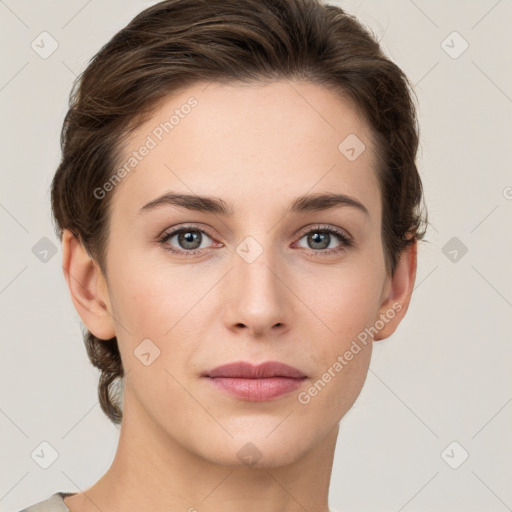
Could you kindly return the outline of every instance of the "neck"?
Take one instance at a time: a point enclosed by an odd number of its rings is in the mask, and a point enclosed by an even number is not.
[[[204,512],[221,510],[225,512],[261,512],[328,512],[328,497],[334,452],[338,433],[338,425],[324,438],[300,458],[284,466],[251,467],[247,465],[221,465],[192,452],[154,424],[134,401],[129,407],[125,396],[123,418],[117,452],[110,468],[96,484],[84,492],[65,499],[65,503],[72,512],[94,512],[109,510],[122,510],[126,512],[138,512],[142,510],[153,510],[157,512]]]

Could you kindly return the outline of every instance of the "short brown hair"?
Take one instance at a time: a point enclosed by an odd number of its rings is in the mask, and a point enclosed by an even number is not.
[[[394,274],[401,253],[409,244],[424,237],[426,226],[426,211],[420,208],[423,194],[422,185],[415,163],[419,134],[411,88],[402,70],[384,55],[374,37],[353,17],[338,7],[313,0],[165,0],[145,9],[101,48],[74,83],[61,134],[62,159],[52,182],[51,201],[58,236],[62,238],[62,230],[67,227],[78,237],[106,275],[105,254],[109,231],[109,206],[112,193],[99,201],[92,192],[113,176],[125,138],[146,120],[169,94],[201,81],[228,83],[292,79],[315,83],[333,89],[351,100],[369,126],[376,140],[379,166],[377,170],[382,198],[382,239],[388,273]],[[124,373],[116,338],[101,340],[85,329],[84,338],[90,360],[101,372],[98,391],[101,408],[114,424],[121,423],[122,411],[112,386]]]

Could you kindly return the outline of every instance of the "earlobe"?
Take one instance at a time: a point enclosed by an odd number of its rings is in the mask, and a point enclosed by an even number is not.
[[[383,301],[379,310],[379,316],[376,320],[380,325],[385,324],[378,331],[374,339],[376,341],[384,339],[390,336],[396,329],[408,310],[415,282],[417,265],[417,242],[415,239],[402,253],[394,275],[389,280]]]
[[[62,239],[62,245],[63,255],[62,266],[74,306],[84,324],[94,336],[106,340],[115,337],[115,325],[113,320],[108,292],[104,277],[98,265],[89,255],[76,236],[70,230],[64,229]]]

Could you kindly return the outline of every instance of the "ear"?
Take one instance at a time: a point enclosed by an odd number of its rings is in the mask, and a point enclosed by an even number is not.
[[[98,338],[107,340],[115,337],[115,323],[113,319],[106,281],[98,265],[89,255],[78,238],[70,230],[64,229],[62,239],[63,259],[62,266],[74,306],[82,321],[91,333]]]
[[[408,309],[415,282],[417,266],[417,242],[415,239],[402,253],[394,275],[388,277],[384,288],[379,311],[379,315],[375,322],[378,331],[374,338],[374,341],[385,339],[395,332],[399,324],[404,317]]]

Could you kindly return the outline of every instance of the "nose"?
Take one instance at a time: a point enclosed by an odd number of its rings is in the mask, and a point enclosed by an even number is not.
[[[227,327],[232,330],[245,331],[245,335],[256,338],[267,338],[286,331],[290,327],[293,311],[292,296],[290,289],[290,278],[283,265],[278,263],[276,257],[268,250],[264,250],[254,261],[246,260],[237,254],[233,255],[234,266],[227,276],[226,299],[224,313],[224,320]]]

